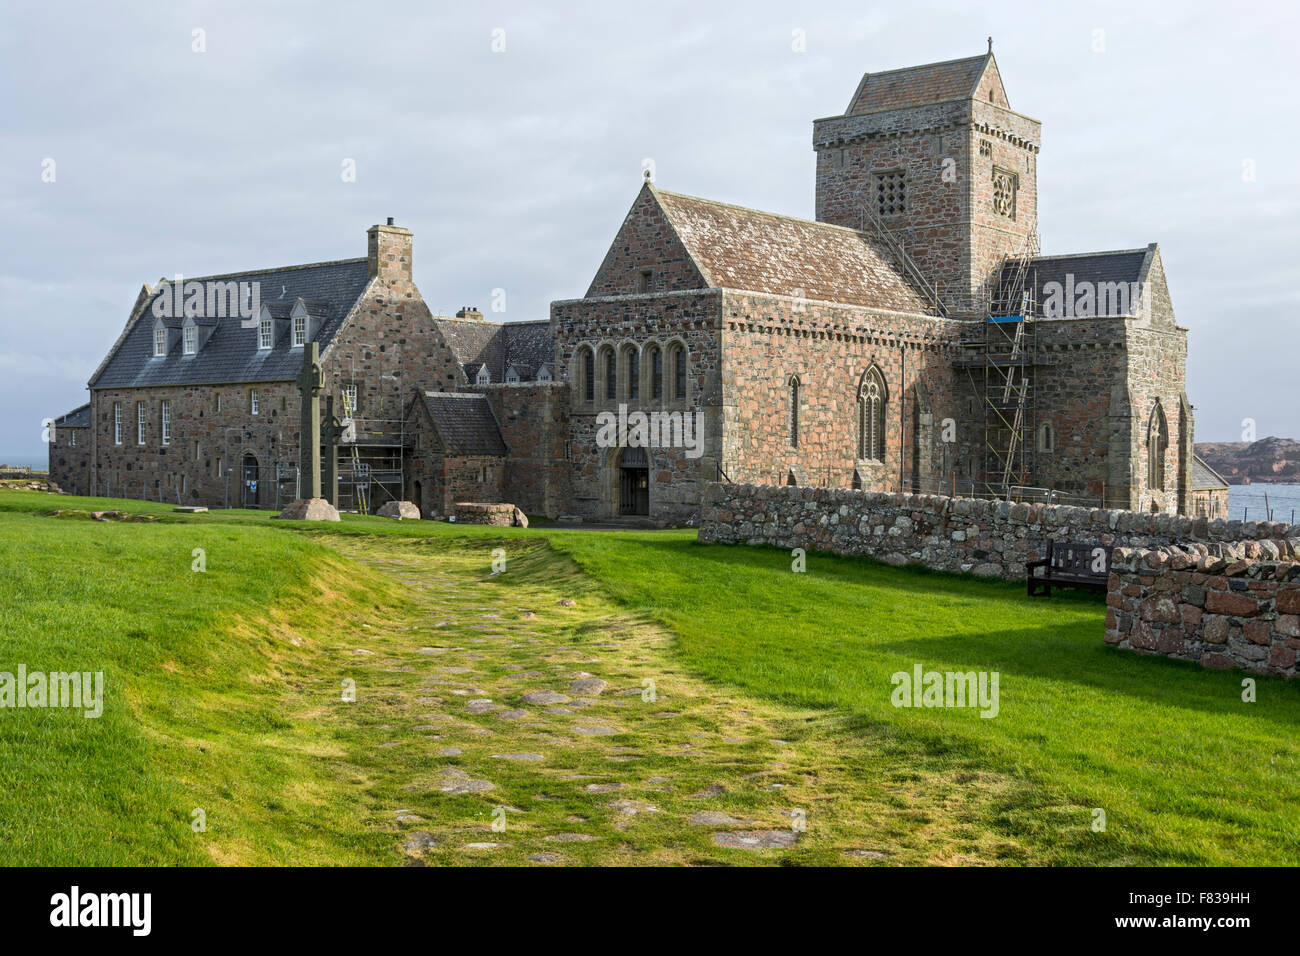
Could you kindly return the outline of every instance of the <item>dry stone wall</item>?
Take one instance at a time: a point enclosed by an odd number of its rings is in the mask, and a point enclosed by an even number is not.
[[[1281,560],[1251,560],[1245,555],[1273,554],[1258,540],[1226,545],[1196,545],[1150,549],[1118,549],[1114,552],[1108,596],[1105,639],[1108,644],[1146,654],[1157,654],[1200,663],[1203,667],[1294,677],[1300,645],[1300,567],[1294,547]]]
[[[946,571],[1017,580],[1025,579],[1025,562],[1044,556],[1047,540],[1093,543],[1104,547],[1152,549],[1172,544],[1213,546],[1215,554],[1234,561],[1300,559],[1300,528],[1283,524],[1232,521],[1063,506],[822,488],[781,487],[711,483],[705,491],[699,535],[701,543],[740,543],[870,556],[894,565],[915,564]]]

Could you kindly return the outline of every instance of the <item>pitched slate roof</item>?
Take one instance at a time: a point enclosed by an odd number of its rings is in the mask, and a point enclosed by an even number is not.
[[[654,189],[655,196],[709,286],[765,293],[924,314],[929,311],[925,301],[895,266],[889,254],[872,236],[848,228],[785,216]]]
[[[56,428],[89,427],[90,423],[90,405],[87,403],[56,419],[54,423]]]
[[[1194,455],[1192,471],[1192,490],[1210,490],[1225,489],[1229,487],[1229,483],[1212,468],[1198,455]]]
[[[845,114],[855,115],[917,106],[972,97],[993,55],[984,54],[979,56],[911,67],[864,75]]]
[[[153,357],[153,342],[155,290],[90,383],[95,388],[294,380],[302,364],[302,350],[290,348],[290,332],[287,322],[270,350],[258,350],[258,328],[242,328],[240,317],[198,320],[201,325],[213,325],[213,331],[193,356],[183,356],[180,336],[167,356]],[[185,281],[258,282],[261,300],[276,315],[287,311],[301,297],[310,313],[321,322],[313,338],[324,352],[369,282],[366,258],[355,259],[200,278]],[[167,324],[179,328],[181,320],[166,320]]]
[[[1085,281],[1093,284],[1095,289],[1103,284],[1140,282],[1145,278],[1147,259],[1155,250],[1154,244],[1146,248],[1140,249],[1040,257],[1031,260],[1032,280],[1041,312],[1046,296],[1046,288],[1049,283],[1058,283],[1064,291],[1072,281],[1076,288]],[[1012,266],[1004,267],[1004,278],[1008,275]],[[1130,311],[1136,310],[1138,303],[1132,302]],[[1096,308],[1102,308],[1099,301]]]
[[[528,365],[535,370],[542,365],[553,363],[554,345],[550,335],[548,320],[500,323],[471,319],[438,317],[434,320],[457,361],[471,380],[481,366],[486,365],[493,383],[502,383],[511,364]]]
[[[475,393],[427,392],[422,397],[431,420],[447,453],[453,455],[480,455],[503,456],[507,454],[507,448],[501,436],[497,421],[485,396]]]

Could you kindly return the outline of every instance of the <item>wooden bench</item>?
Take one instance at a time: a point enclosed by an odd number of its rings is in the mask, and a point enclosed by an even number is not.
[[[1048,541],[1046,557],[1032,562],[1026,562],[1028,594],[1049,596],[1053,586],[1106,591],[1110,572],[1111,553],[1109,548],[1094,544],[1053,541]],[[1034,573],[1041,567],[1042,574]]]

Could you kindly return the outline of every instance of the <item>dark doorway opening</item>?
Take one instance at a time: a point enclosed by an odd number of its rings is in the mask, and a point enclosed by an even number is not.
[[[246,455],[243,460],[242,497],[242,507],[247,508],[259,508],[259,466],[256,458],[251,455]]]
[[[422,499],[422,489],[420,480],[414,480],[412,483],[411,500],[423,517],[424,514]]]
[[[645,449],[640,447],[624,449],[619,462],[619,515],[649,515],[649,467],[648,456]]]

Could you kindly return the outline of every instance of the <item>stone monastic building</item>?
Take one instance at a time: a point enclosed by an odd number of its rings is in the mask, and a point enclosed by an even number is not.
[[[212,285],[260,289],[257,315],[213,315],[211,308],[158,309],[170,285],[142,289],[121,337],[90,381],[90,403],[59,420],[51,450],[51,477],[70,490],[221,506],[277,507],[294,496],[298,411],[295,383],[304,341],[317,341],[336,417],[350,420],[338,465],[338,506],[373,510],[392,497],[413,500],[426,516],[446,515],[457,501],[510,501],[528,512],[605,520],[638,515],[675,522],[693,518],[706,482],[729,481],[1019,497],[1147,511],[1212,513],[1222,502],[1193,453],[1194,417],[1184,386],[1188,331],[1176,323],[1159,246],[1072,255],[1041,255],[1037,245],[1039,121],[1013,111],[991,54],[864,76],[842,114],[814,121],[815,221],[671,193],[644,182],[584,296],[552,303],[549,322],[496,323],[467,307],[452,318],[431,315],[412,279],[412,235],[391,222],[370,228],[365,258],[195,280],[210,306]]]

